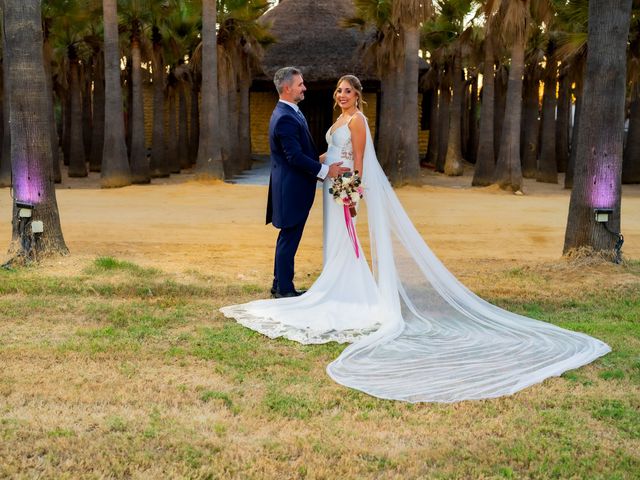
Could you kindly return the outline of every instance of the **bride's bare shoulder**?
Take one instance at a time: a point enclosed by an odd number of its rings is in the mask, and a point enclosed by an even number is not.
[[[366,124],[366,117],[361,111],[357,112],[350,118],[348,123],[351,130],[356,129],[364,129]]]

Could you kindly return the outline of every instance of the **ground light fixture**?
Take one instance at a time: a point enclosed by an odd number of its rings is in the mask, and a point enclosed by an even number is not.
[[[40,220],[32,220],[33,212],[35,205],[29,202],[20,200],[15,200],[15,206],[17,210],[18,233],[22,249],[28,259],[35,256],[35,250],[34,248],[39,240],[39,235],[44,232],[44,223]]]
[[[611,208],[594,208],[594,217],[596,222],[602,224],[607,231],[618,238],[614,247],[615,257],[615,263],[619,264],[622,262],[621,249],[624,242],[624,238],[621,232],[614,232],[608,227],[608,223],[613,214],[614,210]]]

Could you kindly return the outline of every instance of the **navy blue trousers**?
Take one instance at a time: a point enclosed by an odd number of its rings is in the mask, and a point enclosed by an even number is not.
[[[306,220],[294,227],[281,228],[277,239],[274,266],[274,277],[273,286],[279,293],[284,294],[289,293],[294,291],[293,279],[294,275],[294,260],[303,232]]]

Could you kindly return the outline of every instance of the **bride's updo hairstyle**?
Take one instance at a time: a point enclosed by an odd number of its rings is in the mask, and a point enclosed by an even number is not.
[[[360,81],[356,76],[348,74],[341,77],[338,81],[333,96],[334,102],[334,108],[338,106],[337,97],[337,90],[339,86],[343,81],[347,81],[355,91],[357,96],[356,101],[356,108],[361,111],[363,110],[363,106],[366,105],[363,96],[363,90],[362,85]]]

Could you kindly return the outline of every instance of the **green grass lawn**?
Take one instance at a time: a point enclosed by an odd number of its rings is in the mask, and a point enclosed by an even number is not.
[[[269,296],[266,286],[191,271],[177,275],[111,258],[98,258],[79,272],[61,277],[40,269],[0,270],[0,478],[357,478],[620,478],[640,478],[640,263],[589,268],[589,283],[552,267],[499,270],[470,286],[480,295],[504,308],[594,336],[608,343],[614,351],[592,364],[504,398],[451,404],[411,404],[380,400],[335,384],[325,375],[325,367],[345,346],[341,345],[304,346],[285,340],[271,340],[227,320],[217,310],[220,306]]]

